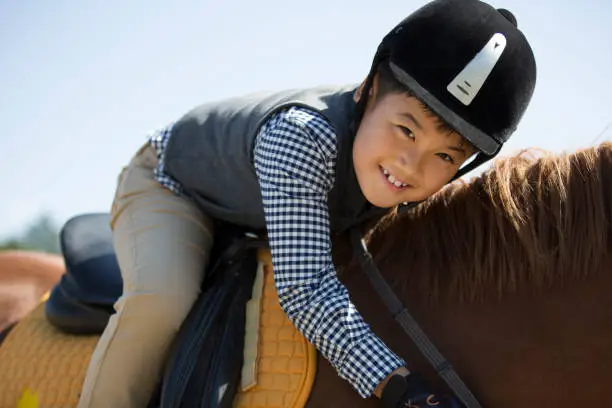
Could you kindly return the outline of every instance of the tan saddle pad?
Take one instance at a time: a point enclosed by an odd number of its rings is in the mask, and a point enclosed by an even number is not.
[[[234,404],[235,408],[296,408],[304,406],[310,393],[316,372],[316,350],[292,325],[280,307],[273,280],[273,276],[269,253],[262,251],[253,292],[253,297],[247,306],[247,318],[242,385]],[[0,348],[0,408],[19,408],[76,407],[89,361],[99,336],[76,336],[64,334],[52,326],[44,317],[44,301],[11,331]]]

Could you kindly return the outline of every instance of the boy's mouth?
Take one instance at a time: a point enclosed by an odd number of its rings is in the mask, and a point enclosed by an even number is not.
[[[380,171],[381,169],[382,174],[389,183],[394,187],[400,189],[402,189],[410,186],[410,184],[406,183],[401,180],[398,179],[393,175],[386,169],[383,167],[379,165]]]

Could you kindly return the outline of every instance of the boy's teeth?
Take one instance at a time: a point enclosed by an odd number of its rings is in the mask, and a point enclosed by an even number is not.
[[[393,184],[397,187],[403,187],[407,185],[398,180],[396,180],[394,176],[390,174],[389,174],[388,170],[382,168],[384,174],[387,178],[389,182]]]

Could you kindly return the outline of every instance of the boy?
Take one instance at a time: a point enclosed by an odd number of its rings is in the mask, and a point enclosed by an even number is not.
[[[111,213],[115,247],[124,282],[124,292],[92,357],[79,407],[146,407],[166,355],[167,348],[198,295],[214,234],[213,219],[267,230],[280,304],[299,331],[318,349],[362,397],[381,396],[388,380],[395,375],[411,378],[403,360],[385,346],[362,319],[342,284],[338,281],[331,258],[331,235],[376,220],[396,206],[426,199],[450,181],[495,156],[517,126],[532,96],[536,75],[534,56],[512,14],[476,0],[435,0],[408,16],[383,39],[366,80],[359,86],[318,88],[244,97],[198,107],[173,124],[153,134],[120,175]],[[432,401],[415,399],[408,385],[388,406],[429,406]],[[450,399],[436,402],[440,408],[455,405]]]

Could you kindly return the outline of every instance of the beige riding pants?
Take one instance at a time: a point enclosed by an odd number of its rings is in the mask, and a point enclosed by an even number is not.
[[[212,243],[212,222],[190,201],[175,194],[162,186],[154,179],[153,170],[157,165],[155,150],[148,143],[140,148],[127,167],[121,172],[111,211],[111,224],[115,249],[124,284],[122,295],[115,304],[116,313],[112,316],[91,357],[78,408],[140,408],[146,406],[161,374],[169,346],[197,297]]]

